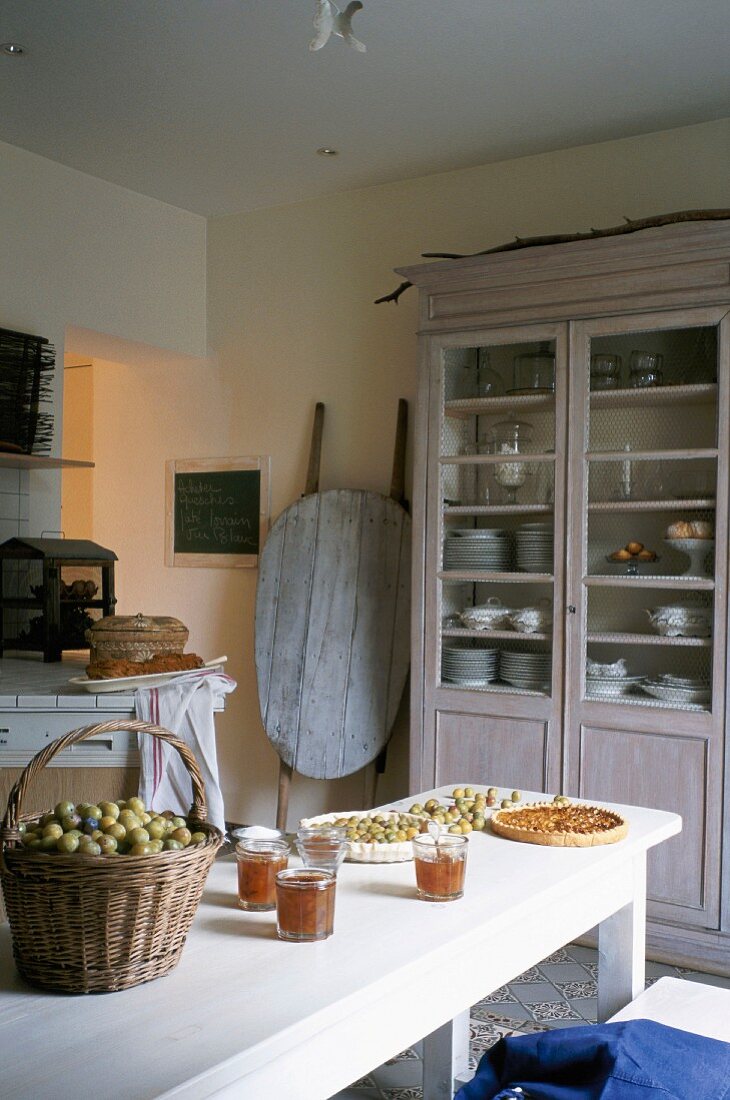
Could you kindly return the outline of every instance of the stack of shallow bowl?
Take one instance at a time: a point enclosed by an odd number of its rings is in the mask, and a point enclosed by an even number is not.
[[[707,679],[684,677],[678,677],[671,674],[661,674],[653,678],[646,678],[641,685],[643,691],[657,699],[680,706],[705,705],[709,703],[711,698],[711,689]]]
[[[443,564],[444,570],[503,572],[510,570],[510,545],[506,531],[492,528],[475,528],[473,529],[454,529],[449,531],[444,542]]]
[[[632,689],[641,683],[643,678],[639,676],[613,676],[586,675],[586,694],[594,697],[614,698],[630,694]]]
[[[472,648],[444,645],[442,652],[442,680],[468,686],[484,685],[496,679],[499,657],[498,649],[480,648]]]
[[[551,654],[520,652],[502,651],[500,658],[500,678],[511,685],[525,689],[540,691],[549,689],[552,671]]]
[[[526,572],[552,574],[553,570],[554,551],[553,528],[551,523],[531,523],[521,525],[516,531],[516,554],[518,570]]]

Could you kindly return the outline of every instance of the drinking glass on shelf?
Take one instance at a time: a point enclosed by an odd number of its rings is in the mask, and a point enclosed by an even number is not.
[[[616,389],[620,387],[620,376],[622,360],[619,355],[598,353],[591,356],[590,377],[590,390],[598,391]]]
[[[629,385],[634,388],[645,388],[663,385],[663,374],[662,370],[663,358],[661,354],[638,350],[633,350],[630,356],[630,372]]]
[[[499,397],[505,392],[502,378],[491,366],[489,353],[487,349],[481,347],[477,352],[477,396],[482,397]]]

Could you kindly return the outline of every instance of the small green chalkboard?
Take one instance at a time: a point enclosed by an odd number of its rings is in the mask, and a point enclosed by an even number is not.
[[[259,457],[252,458],[178,461],[167,462],[166,492],[167,546],[166,560],[169,565],[198,566],[256,566],[268,519],[268,458]]]

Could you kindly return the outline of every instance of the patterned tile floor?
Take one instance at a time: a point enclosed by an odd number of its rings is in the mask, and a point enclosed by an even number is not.
[[[508,984],[490,994],[471,1009],[470,1065],[473,1070],[482,1054],[503,1036],[516,1033],[529,1033],[596,1022],[597,957],[595,949],[571,945],[558,951]],[[422,1066],[420,1045],[415,1045],[337,1094],[331,1100],[422,1100]],[[730,979],[663,964],[647,962],[647,986],[666,975],[730,988]]]

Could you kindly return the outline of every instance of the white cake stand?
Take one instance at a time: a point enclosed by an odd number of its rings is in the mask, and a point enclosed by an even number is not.
[[[709,539],[679,538],[677,539],[665,539],[666,544],[689,557],[690,563],[683,576],[705,577],[712,576],[714,569],[714,540]],[[709,570],[705,567],[708,555],[713,555]]]

